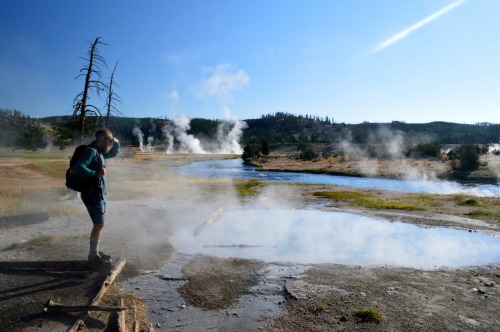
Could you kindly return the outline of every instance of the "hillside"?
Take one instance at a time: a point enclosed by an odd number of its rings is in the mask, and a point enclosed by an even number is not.
[[[335,123],[328,119],[310,116],[298,116],[280,112],[273,114],[266,115],[256,119],[247,119],[243,121],[249,126],[244,130],[241,140],[242,144],[259,143],[266,139],[271,145],[289,144],[328,143],[326,144],[337,143],[347,140],[354,144],[365,144],[382,139],[390,139],[400,135],[408,140],[423,142],[438,142],[442,144],[483,144],[496,143],[500,141],[500,124],[481,123],[477,124],[460,124],[448,122],[434,122],[422,124],[410,124],[395,121],[390,123],[370,123],[366,122],[358,124]],[[153,137],[156,142],[164,141],[162,128],[172,121],[167,119],[151,118],[133,118],[121,117],[112,119],[111,129],[118,132],[122,139],[128,142],[137,141],[132,132],[135,127],[140,128],[144,135]],[[190,124],[190,129],[186,132],[196,137],[214,137],[217,131],[217,126],[224,120],[215,120],[192,118]],[[69,127],[70,121],[70,116],[44,117],[39,120],[61,127]]]
[[[500,124],[483,123],[473,124],[460,124],[448,122],[438,122],[411,124],[396,121],[389,123],[365,123],[355,124],[335,123],[328,118],[322,118],[311,116],[294,115],[278,112],[279,113],[265,115],[260,118],[243,120],[247,126],[239,137],[241,145],[251,144],[258,147],[265,141],[274,149],[285,146],[294,146],[316,144],[340,145],[347,143],[353,145],[368,145],[383,142],[396,142],[401,145],[413,145],[421,143],[454,144],[485,144],[500,143]],[[1,146],[12,147],[43,147],[50,143],[58,145],[68,145],[78,136],[70,116],[54,116],[36,119],[24,115],[17,111],[1,110],[0,117]],[[125,144],[138,145],[138,137],[133,132],[134,128],[139,129],[145,139],[150,137],[156,144],[165,144],[166,140],[164,130],[165,126],[172,126],[173,120],[157,118],[141,118],[113,117],[109,126]],[[184,129],[186,134],[202,140],[209,140],[215,137],[221,124],[225,123],[222,119],[215,120],[195,118],[189,120]],[[96,129],[102,122],[100,118],[88,117],[86,121]],[[44,137],[39,132],[45,128],[50,128]]]
[[[393,139],[401,136],[405,139],[417,142],[438,142],[442,144],[486,144],[500,142],[500,124],[493,124],[485,123],[473,125],[444,122],[434,122],[422,124],[410,124],[396,121],[389,123],[371,123],[365,122],[357,124],[333,123],[329,120],[310,116],[296,116],[284,113],[275,113],[277,114],[264,116],[259,119],[246,120],[248,127],[244,134],[244,142],[259,142],[265,139],[272,144],[301,143],[339,143],[345,141],[355,144],[365,144],[382,140]]]

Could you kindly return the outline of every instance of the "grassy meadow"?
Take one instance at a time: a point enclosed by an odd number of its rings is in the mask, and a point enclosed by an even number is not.
[[[188,154],[166,155],[162,152],[146,153],[124,146],[121,156],[108,161],[110,189],[108,199],[113,200],[131,200],[152,197],[169,199],[181,195],[195,195],[189,188],[196,188],[196,195],[208,202],[214,197],[214,193],[236,197],[242,200],[246,198],[256,196],[264,186],[280,185],[262,182],[256,179],[246,180],[209,179],[179,176],[170,170],[170,166],[181,166],[195,161],[237,157],[229,155],[192,155]],[[48,152],[42,151],[0,150],[0,217],[11,216],[33,213],[47,213],[52,216],[62,216],[85,212],[83,208],[77,211],[72,207],[59,203],[73,193],[65,187],[65,173],[74,147],[69,147],[65,150]],[[343,205],[359,208],[382,210],[425,211],[457,215],[486,220],[500,220],[500,198],[470,197],[459,195],[433,195],[409,193],[399,194],[383,194],[379,191],[352,190],[342,190],[335,191],[314,191],[313,196],[320,198],[325,198]],[[301,186],[300,184],[286,186]]]
[[[170,198],[182,194],[179,188],[192,187],[197,188],[199,194],[210,199],[214,192],[231,194],[240,197],[252,196],[258,192],[254,189],[262,184],[258,180],[240,181],[216,179],[188,178],[180,177],[168,169],[172,166],[180,166],[196,161],[212,159],[231,158],[236,157],[229,155],[190,155],[186,154],[166,155],[162,152],[148,153],[134,151],[130,148],[125,147],[119,157],[108,160],[108,174],[109,186],[108,199],[113,200],[133,200],[151,197],[164,198]],[[87,213],[83,210],[60,203],[74,192],[65,187],[65,172],[69,165],[69,159],[75,147],[68,147],[67,149],[48,152],[44,151],[19,150],[13,151],[9,149],[0,150],[0,217],[13,216],[35,213],[47,213],[52,216],[63,216],[78,213]]]

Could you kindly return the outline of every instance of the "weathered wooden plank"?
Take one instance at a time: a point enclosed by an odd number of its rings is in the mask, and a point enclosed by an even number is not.
[[[98,305],[98,303],[101,298],[105,293],[116,277],[121,271],[125,265],[126,259],[121,257],[112,267],[108,275],[105,279],[101,286],[99,291],[93,299],[89,305]],[[68,331],[73,332],[79,331],[84,324],[84,320],[88,317],[88,312],[83,312],[75,323]]]
[[[137,309],[136,304],[134,299],[133,304],[133,315],[134,319],[133,324],[133,332],[139,332],[139,323],[137,319]]]
[[[106,306],[90,305],[65,305],[54,302],[52,299],[49,299],[47,303],[44,306],[44,312],[71,312],[94,311],[118,312],[125,310],[127,309],[123,306],[113,307]]]
[[[0,261],[0,270],[30,269],[43,270],[87,270],[92,269],[87,260],[71,260],[69,261]]]
[[[126,320],[125,313],[124,311],[120,311],[119,313],[118,311],[118,332],[126,332]],[[119,302],[120,307],[124,307],[124,303],[123,299],[120,299],[120,304]]]
[[[218,221],[222,215],[224,211],[222,208],[218,208],[210,214],[202,223],[196,226],[194,234],[196,236],[198,236],[201,231],[208,226]]]

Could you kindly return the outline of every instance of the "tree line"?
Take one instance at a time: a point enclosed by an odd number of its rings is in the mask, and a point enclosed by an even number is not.
[[[315,144],[335,144],[346,140],[354,144],[365,145],[388,138],[382,136],[381,127],[393,133],[400,133],[406,141],[412,142],[406,152],[410,156],[431,156],[436,153],[438,146],[444,144],[487,144],[500,142],[500,124],[479,124],[473,125],[442,122],[435,122],[424,124],[408,124],[399,122],[383,123],[339,124],[312,117],[297,116],[284,113],[277,113],[273,115],[265,115],[258,119],[247,119],[248,128],[244,130],[241,140],[242,145],[250,144],[259,151],[263,142],[271,149],[285,145],[304,146]],[[3,109],[0,113],[0,142],[1,146],[36,147],[45,146],[49,141],[57,145],[65,145],[72,144],[79,134],[78,128],[72,116],[55,116],[36,119],[23,115],[20,111]],[[145,118],[113,117],[109,127],[127,144],[138,144],[137,139],[131,131],[137,126],[147,136],[153,137],[157,143],[164,140],[162,128],[172,120],[164,118]],[[191,128],[188,132],[196,137],[207,138],[214,137],[221,120],[195,118],[190,121]],[[98,125],[102,119],[98,116],[87,116],[87,122]],[[55,130],[48,132],[40,123],[50,124]]]
[[[438,142],[442,144],[486,144],[500,142],[500,124],[485,123],[471,124],[460,124],[448,122],[436,122],[417,124],[408,124],[404,122],[394,121],[390,123],[373,123],[365,122],[357,124],[336,123],[327,118],[324,120],[318,117],[310,116],[298,116],[281,112],[265,115],[258,119],[245,120],[249,126],[244,133],[243,140],[244,144],[258,144],[266,139],[272,145],[301,144],[333,144],[348,141],[354,144],[368,144],[373,141],[379,141],[384,133],[381,129],[400,134],[404,136],[406,140],[416,141]]]
[[[0,109],[0,147],[19,148],[23,148],[35,150],[45,148],[49,142],[49,141],[46,131],[42,126],[38,120],[25,115],[21,112],[17,110]]]

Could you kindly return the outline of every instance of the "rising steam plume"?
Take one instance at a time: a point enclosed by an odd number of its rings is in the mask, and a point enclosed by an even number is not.
[[[242,154],[242,149],[239,142],[244,130],[247,126],[245,122],[228,116],[218,125],[216,141],[214,145],[211,149],[204,148],[200,140],[192,135],[187,133],[190,129],[190,118],[183,116],[177,116],[174,120],[163,127],[162,130],[166,143],[165,154],[180,153],[192,153],[201,154],[206,153],[229,154]],[[178,141],[178,146],[174,147],[174,141]]]
[[[188,130],[190,130],[190,118],[183,116],[177,116],[172,122],[163,127],[162,131],[164,134],[168,145],[166,151],[167,154],[176,152],[179,153],[189,153],[202,154],[207,153],[203,148],[199,139],[196,138],[192,135],[187,133]],[[174,150],[174,138],[178,139],[179,145],[177,149],[178,150]]]
[[[246,123],[235,118],[230,115],[230,111],[225,107],[224,114],[225,112],[225,117],[224,121],[219,124],[217,132],[217,139],[219,146],[218,153],[225,154],[239,154],[243,153],[243,151],[239,142],[239,141],[242,136],[244,129],[248,127]]]
[[[139,127],[135,127],[132,132],[133,132],[134,136],[135,136],[138,138],[140,151],[144,152],[145,151],[144,146],[144,135],[140,128]]]

